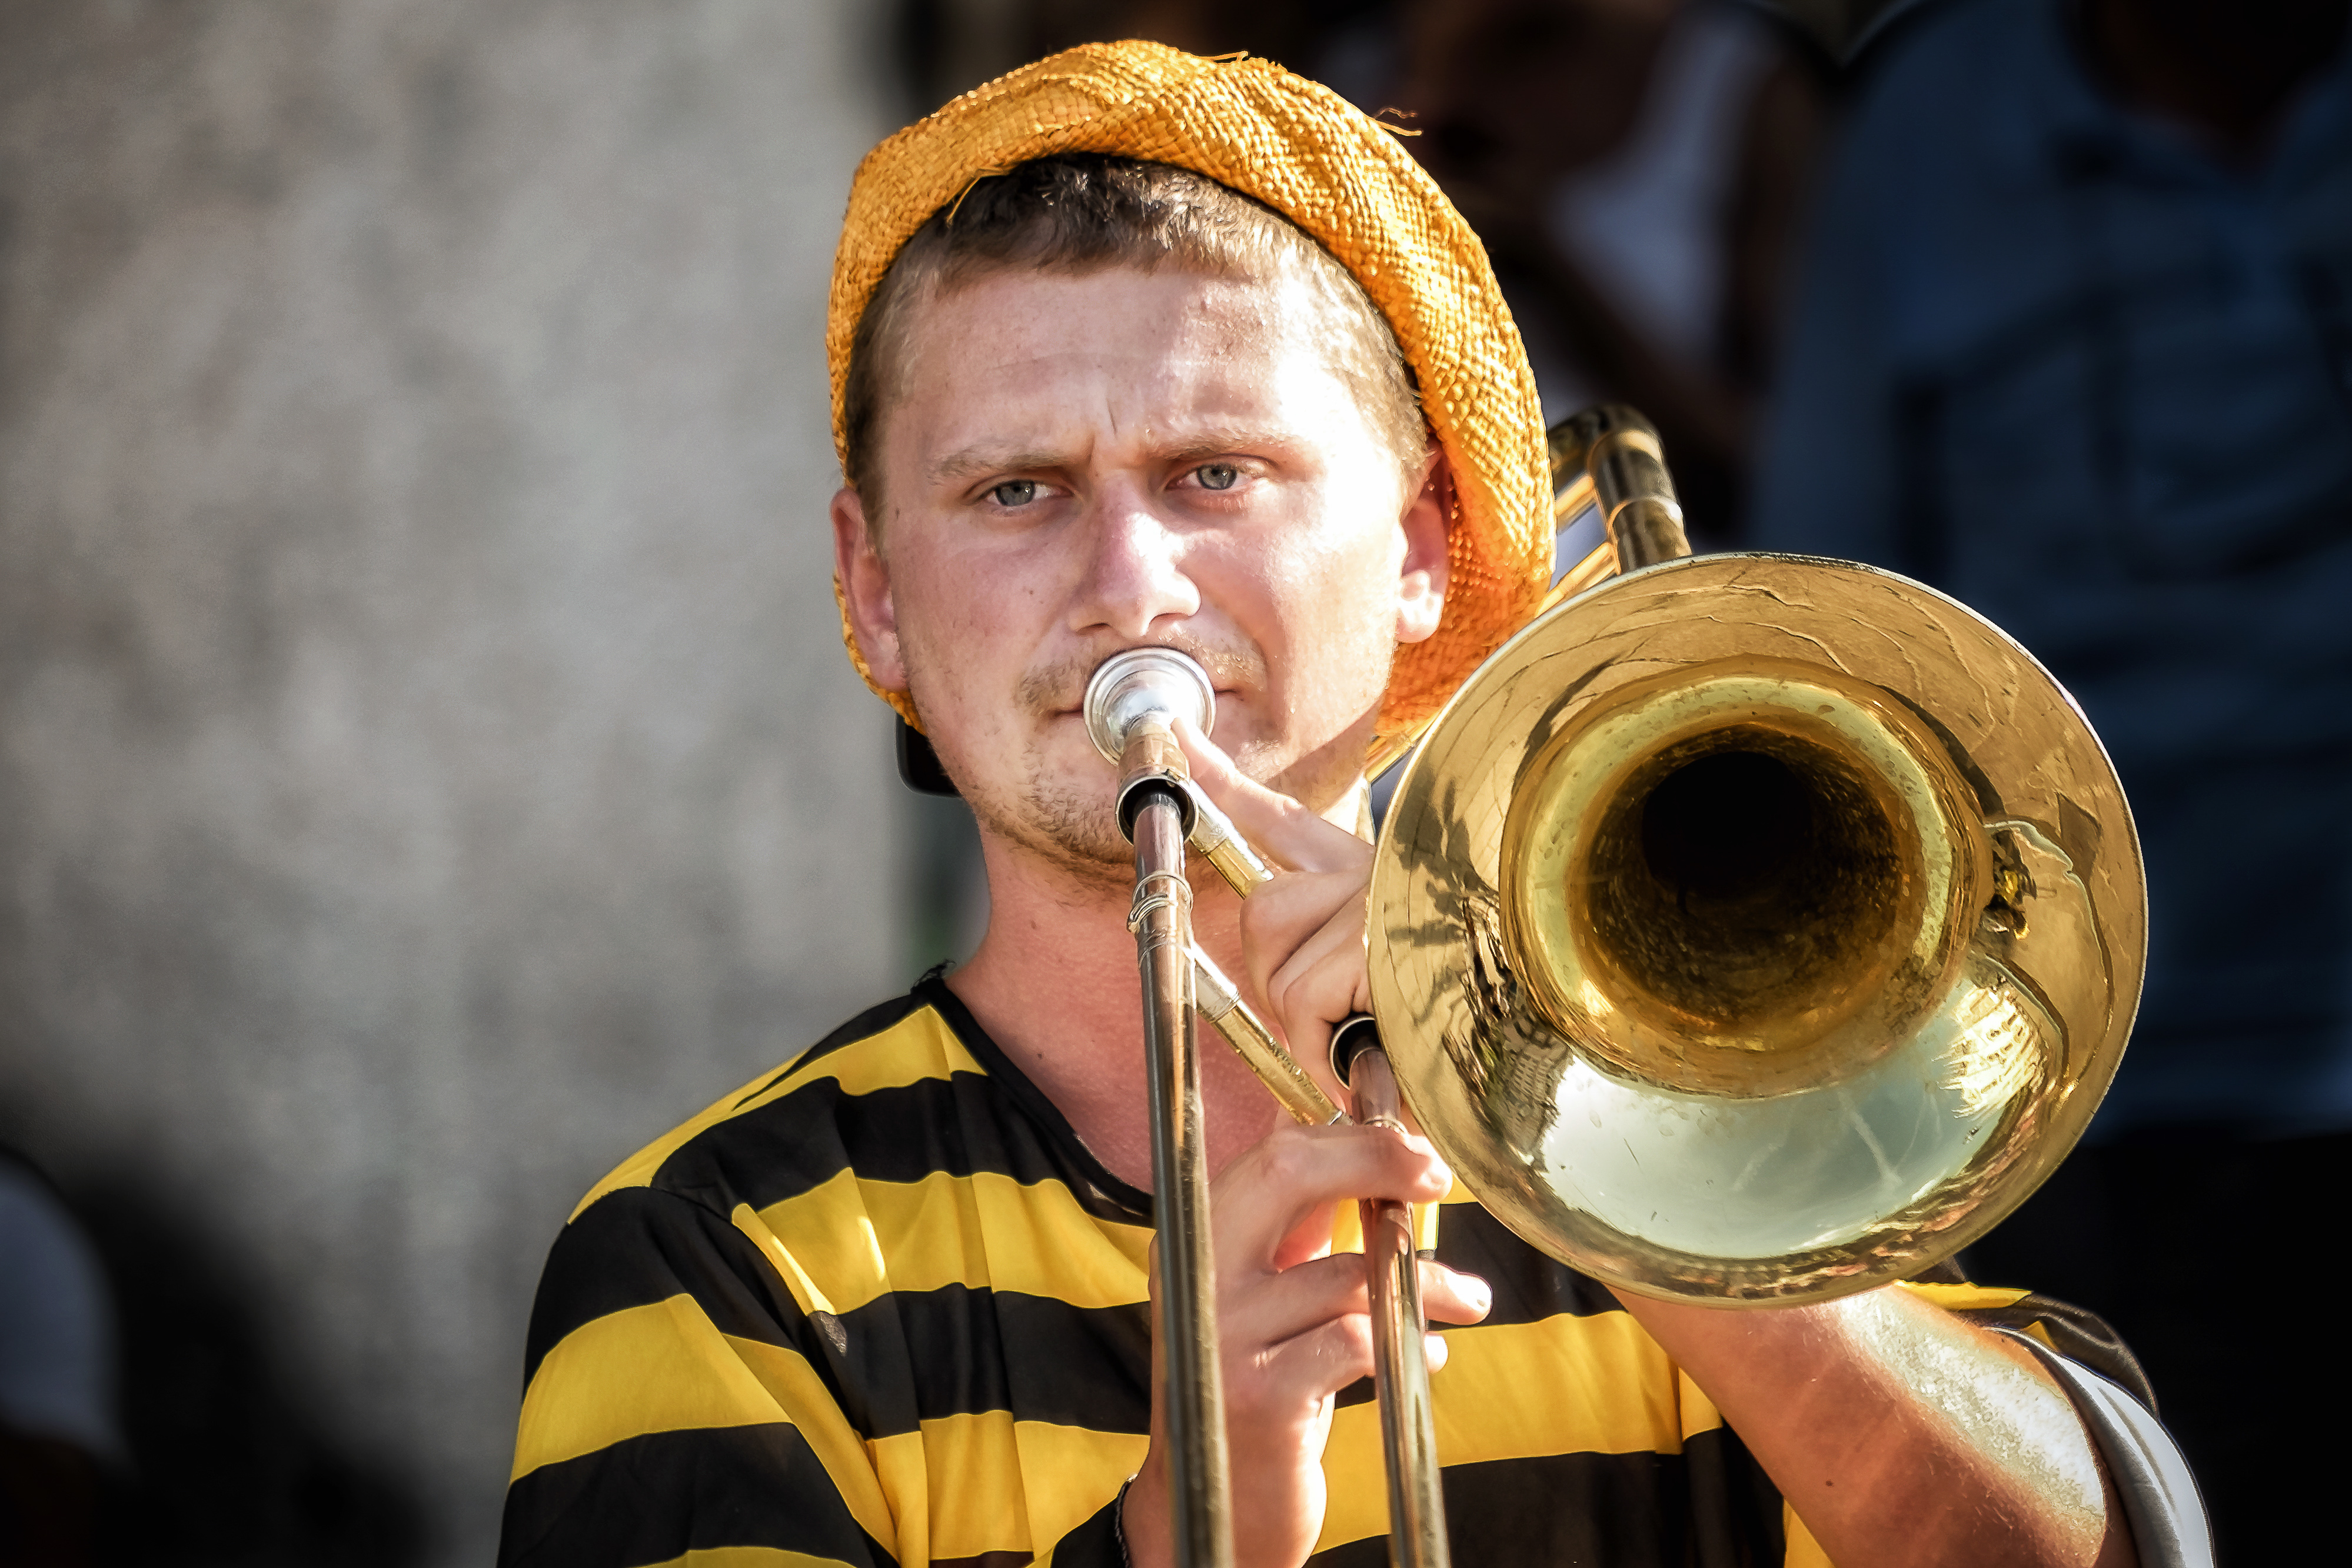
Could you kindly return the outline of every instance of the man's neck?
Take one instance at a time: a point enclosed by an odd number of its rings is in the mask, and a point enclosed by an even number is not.
[[[1111,866],[1092,876],[1057,866],[983,830],[991,905],[987,931],[971,961],[948,975],[947,983],[992,1038],[1061,1110],[1087,1146],[1112,1174],[1140,1189],[1150,1190],[1150,1137],[1138,956],[1126,923],[1132,901],[1132,883]],[[1283,1114],[1267,1091],[1212,1029],[1202,1028],[1199,1043],[1204,1124],[1212,1174],[1273,1129]],[[1192,863],[1194,942],[1239,982],[1245,973],[1241,957],[1237,900],[1202,861]]]

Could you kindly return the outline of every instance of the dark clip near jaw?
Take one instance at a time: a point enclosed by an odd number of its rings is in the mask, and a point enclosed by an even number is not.
[[[949,798],[960,798],[960,791],[945,771],[929,740],[898,716],[896,722],[896,754],[899,775],[906,787],[918,793]]]
[[[1382,1049],[1382,1044],[1376,1019],[1370,1014],[1357,1012],[1339,1021],[1331,1037],[1329,1053],[1332,1068],[1340,1083],[1350,1086],[1350,1069],[1364,1051]]]

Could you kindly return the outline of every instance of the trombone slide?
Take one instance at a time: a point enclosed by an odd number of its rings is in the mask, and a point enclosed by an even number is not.
[[[1372,1321],[1376,1390],[1382,1430],[1390,1519],[1390,1556],[1393,1568],[1450,1568],[1424,1337],[1425,1332],[1413,1219],[1409,1205],[1380,1198],[1359,1203]],[[1350,1091],[1358,1124],[1404,1130],[1401,1091],[1371,1018],[1358,1014],[1339,1025],[1333,1036],[1333,1064]]]
[[[1160,1339],[1175,1561],[1188,1568],[1232,1568],[1233,1557],[1230,1469],[1217,1328],[1206,1163],[1202,1124],[1191,935],[1191,889],[1185,874],[1186,800],[1181,783],[1181,758],[1167,728],[1139,725],[1122,748],[1122,816],[1135,848],[1136,892],[1129,924],[1135,936],[1141,982],[1160,1278]]]

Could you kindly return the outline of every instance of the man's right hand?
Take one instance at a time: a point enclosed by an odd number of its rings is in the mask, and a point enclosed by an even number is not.
[[[1336,1204],[1370,1197],[1427,1204],[1442,1197],[1451,1180],[1444,1166],[1424,1140],[1392,1131],[1342,1124],[1325,1127],[1284,1126],[1234,1159],[1212,1186],[1212,1213],[1218,1324],[1231,1468],[1235,1561],[1239,1568],[1295,1568],[1314,1550],[1327,1506],[1321,1462],[1338,1391],[1372,1373],[1373,1353],[1365,1270],[1360,1254],[1327,1255]],[[1142,1568],[1172,1563],[1164,1388],[1160,1384],[1161,1316],[1155,1255],[1153,1436],[1149,1457],[1128,1492],[1123,1520],[1132,1559]],[[1492,1293],[1475,1278],[1425,1260],[1421,1266],[1424,1310],[1436,1322],[1472,1323],[1486,1315]],[[1427,1358],[1433,1371],[1446,1359],[1443,1338],[1430,1335]]]

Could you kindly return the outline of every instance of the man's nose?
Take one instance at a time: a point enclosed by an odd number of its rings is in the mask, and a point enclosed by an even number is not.
[[[1113,492],[1097,497],[1084,534],[1088,553],[1085,571],[1071,607],[1073,630],[1081,632],[1105,628],[1124,640],[1149,636],[1160,621],[1186,619],[1200,612],[1201,601],[1195,585],[1183,569],[1184,539],[1143,497]]]

